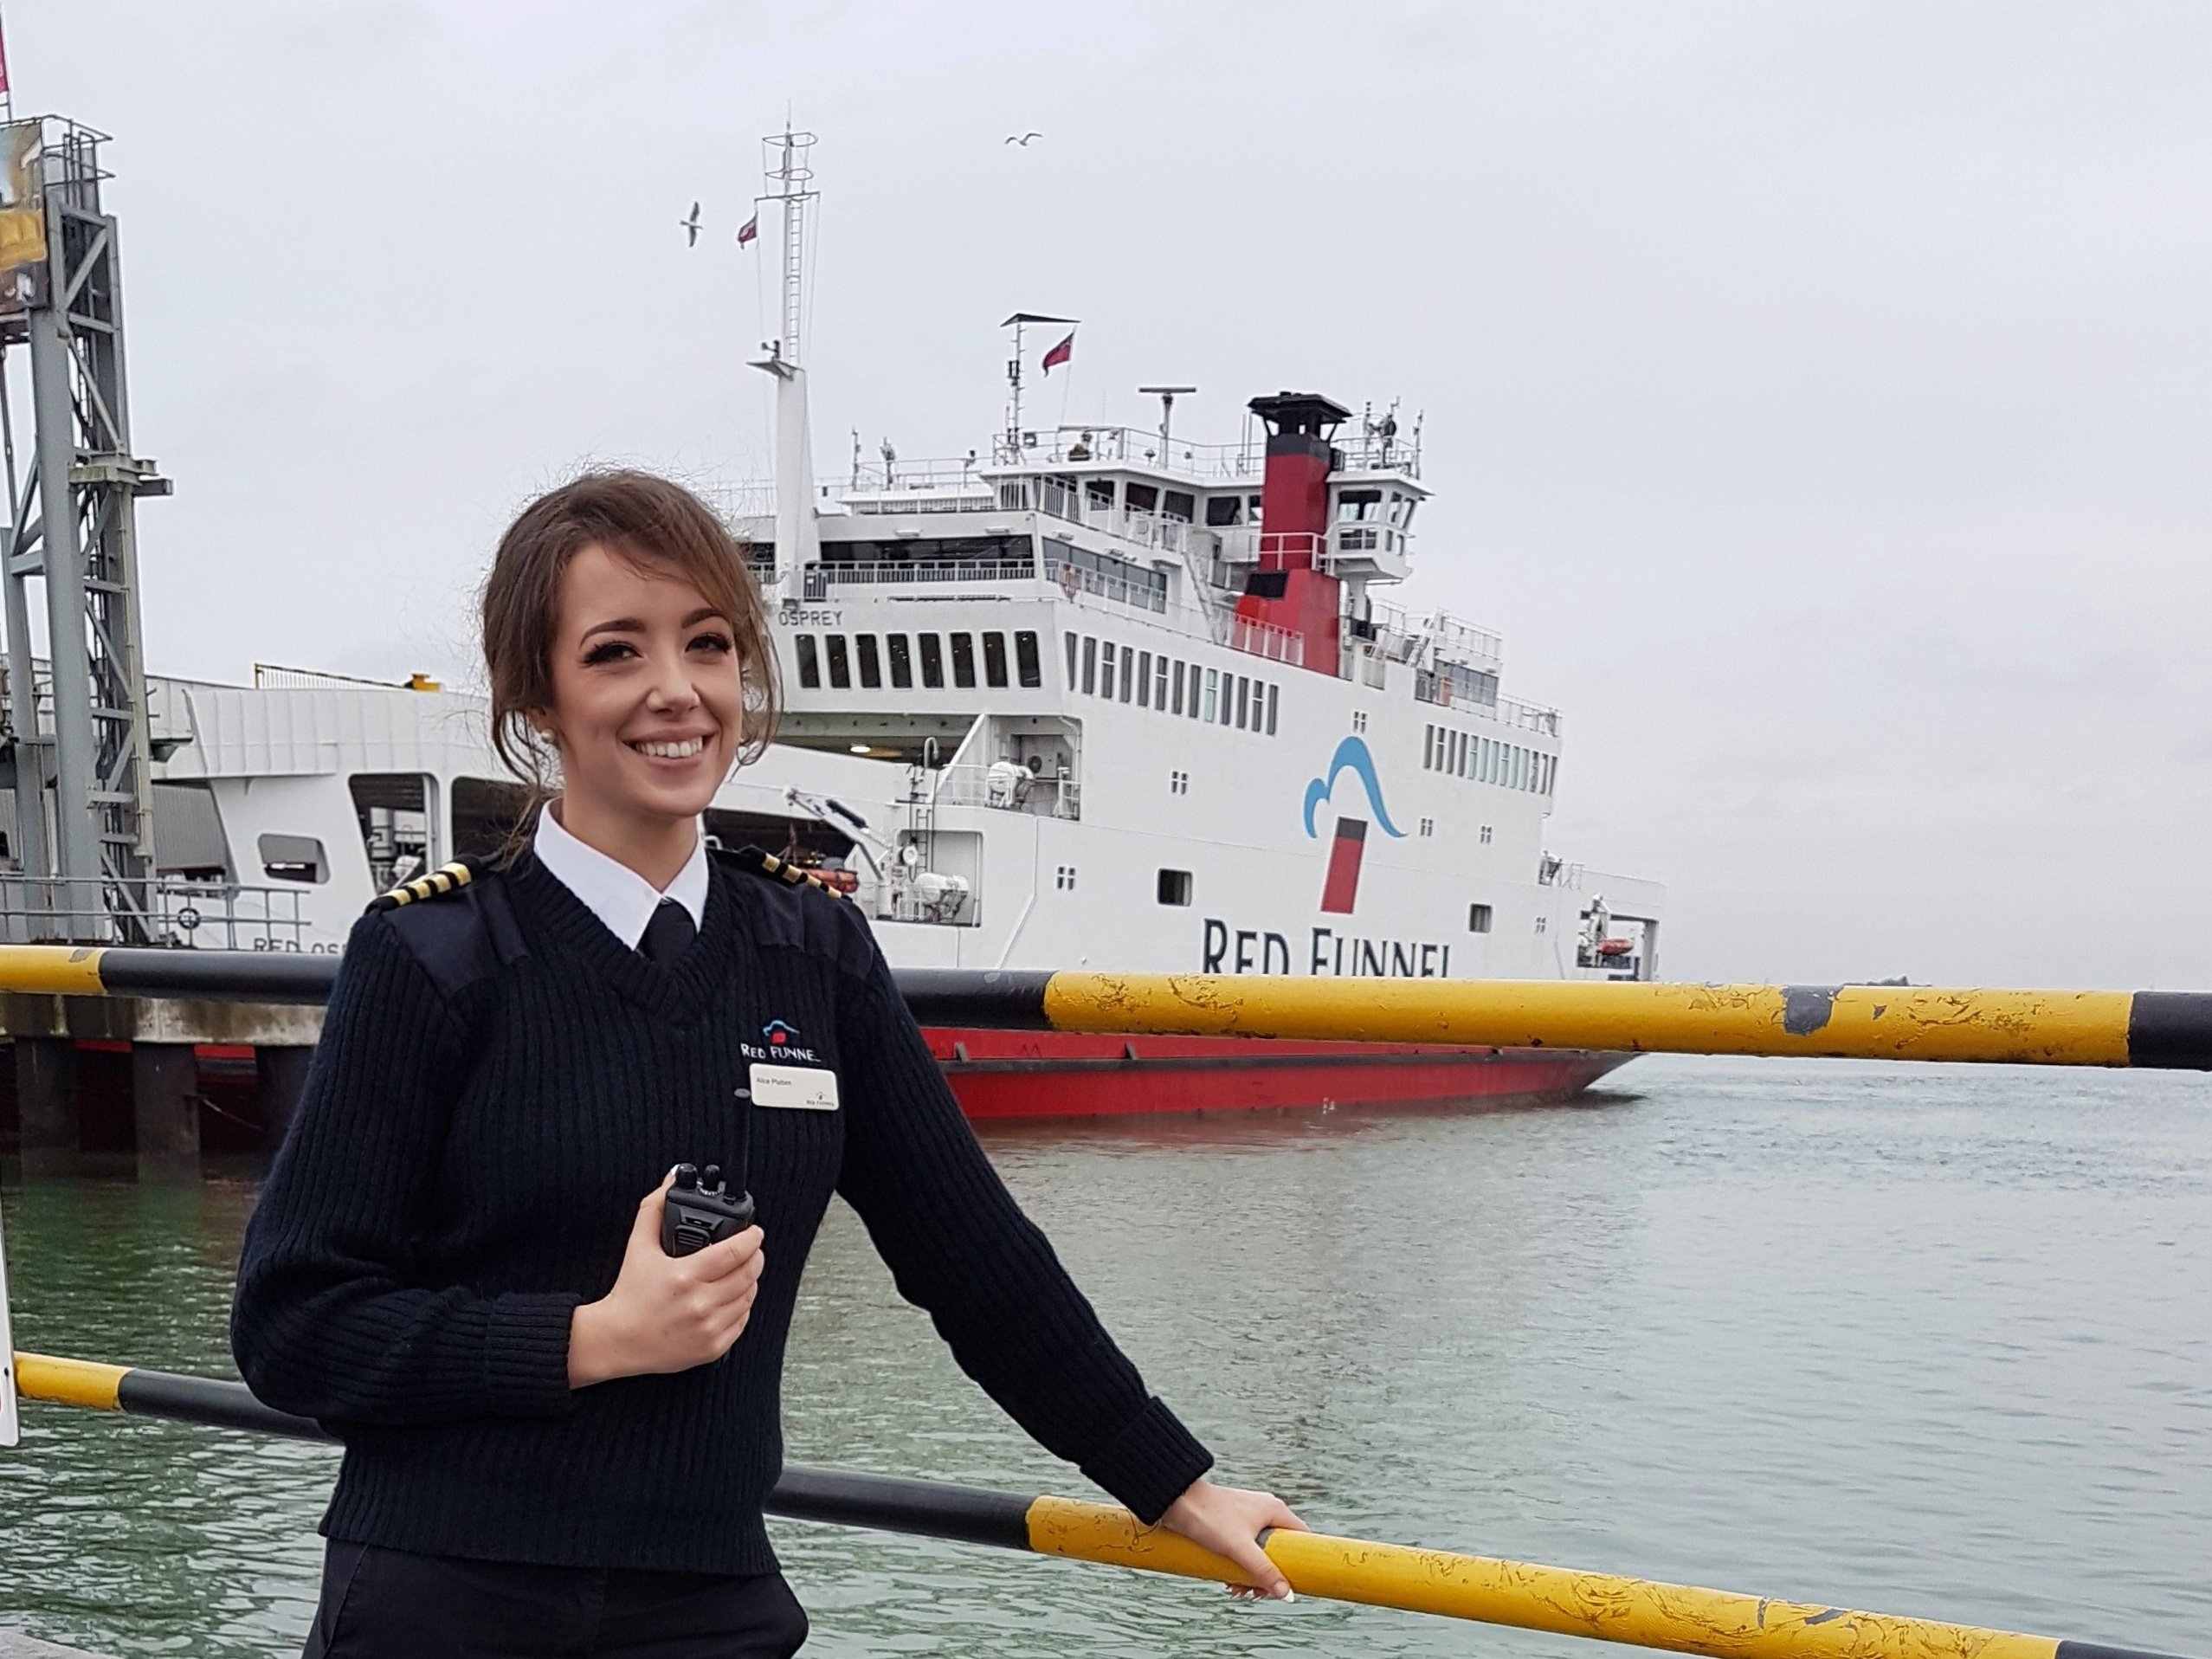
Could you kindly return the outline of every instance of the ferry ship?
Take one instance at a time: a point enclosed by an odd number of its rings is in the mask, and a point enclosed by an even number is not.
[[[719,495],[771,608],[785,706],[777,743],[720,790],[706,826],[723,844],[754,844],[813,868],[867,913],[894,965],[1370,977],[1651,978],[1664,894],[1651,881],[1590,871],[1548,853],[1543,830],[1563,774],[1560,713],[1506,694],[1499,637],[1435,610],[1419,618],[1381,597],[1411,576],[1423,486],[1420,429],[1306,391],[1254,396],[1236,442],[1191,443],[1171,431],[1176,388],[1163,388],[1158,428],[1026,426],[1022,396],[1031,333],[1065,320],[1015,316],[1008,423],[982,455],[861,465],[833,481],[813,476],[798,320],[809,182],[803,133],[771,139],[769,193],[785,216],[784,329],[761,361],[777,396],[777,478]],[[150,937],[197,946],[336,951],[372,894],[456,855],[496,849],[521,802],[489,750],[484,702],[422,681],[389,686],[262,666],[252,687],[158,678],[148,684],[156,874],[143,906]],[[978,1118],[1568,1096],[1627,1058],[1596,1053],[942,1030],[929,1037],[967,1112]]]

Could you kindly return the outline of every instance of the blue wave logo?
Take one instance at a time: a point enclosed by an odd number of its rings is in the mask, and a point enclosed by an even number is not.
[[[1315,817],[1316,810],[1329,799],[1338,777],[1347,770],[1354,773],[1363,784],[1375,820],[1389,836],[1403,839],[1405,833],[1396,827],[1387,812],[1371,753],[1361,738],[1349,735],[1338,744],[1325,775],[1309,781],[1304,799],[1304,827],[1308,837],[1316,837]]]

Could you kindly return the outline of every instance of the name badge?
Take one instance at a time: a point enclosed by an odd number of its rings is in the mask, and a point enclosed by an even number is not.
[[[764,1107],[817,1111],[836,1111],[840,1106],[837,1073],[826,1068],[788,1066],[754,1062],[750,1068],[752,1103]]]

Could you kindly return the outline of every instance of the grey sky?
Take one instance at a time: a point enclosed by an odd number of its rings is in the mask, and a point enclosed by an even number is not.
[[[1425,410],[1431,485],[1409,603],[1441,604],[1506,635],[1508,690],[1567,712],[1554,851],[1670,883],[1670,976],[2201,985],[2212,786],[2212,675],[2203,646],[2212,552],[2212,12],[2196,5],[1106,5],[402,4],[12,0],[5,20],[19,109],[58,109],[115,134],[138,442],[178,483],[141,516],[153,666],[235,679],[255,657],[382,675],[467,668],[468,591],[507,513],[584,458],[625,458],[714,479],[766,471],[765,384],[745,369],[769,268],[730,242],[758,187],[758,139],[790,113],[815,132],[824,203],[811,349],[818,466],[842,467],[854,429],[919,457],[982,444],[1000,416],[1003,315],[1026,307],[1083,318],[1073,374],[1053,378],[1040,414],[1145,422],[1138,383],[1195,382],[1177,430],[1231,438],[1248,396],[1288,386]],[[699,197],[708,234],[687,253],[675,221]]]

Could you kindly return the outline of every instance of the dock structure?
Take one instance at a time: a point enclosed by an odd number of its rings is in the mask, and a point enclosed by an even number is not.
[[[0,1034],[12,1048],[12,1066],[0,1073],[0,1145],[10,1126],[5,1084],[12,1080],[14,1136],[26,1180],[64,1179],[85,1174],[134,1175],[141,1183],[197,1181],[205,1150],[267,1156],[281,1140],[298,1101],[321,1025],[320,1007],[189,999],[56,996],[0,991]],[[215,1146],[207,1146],[203,1126],[219,1125]]]
[[[23,1634],[0,1629],[0,1659],[106,1659],[105,1656],[95,1655],[87,1650],[60,1645]]]
[[[2023,991],[1942,987],[1696,985],[1659,983],[1285,978],[1281,977],[1022,972],[906,969],[896,975],[909,1007],[923,1024],[992,1030],[1416,1043],[1536,1052],[1659,1053],[2212,1070],[2212,994],[2150,991]],[[231,1151],[273,1152],[296,1103],[339,959],[309,953],[0,945],[0,1033],[14,1042],[16,1120],[26,1178],[70,1174],[87,1152],[92,1091],[81,1074],[91,1055],[126,1055],[127,1137],[108,1123],[103,1155],[115,1160],[126,1150],[141,1180],[193,1179],[198,1173],[205,1078],[210,1063],[229,1065],[235,1089],[250,1091],[251,1108],[225,1128]]]

